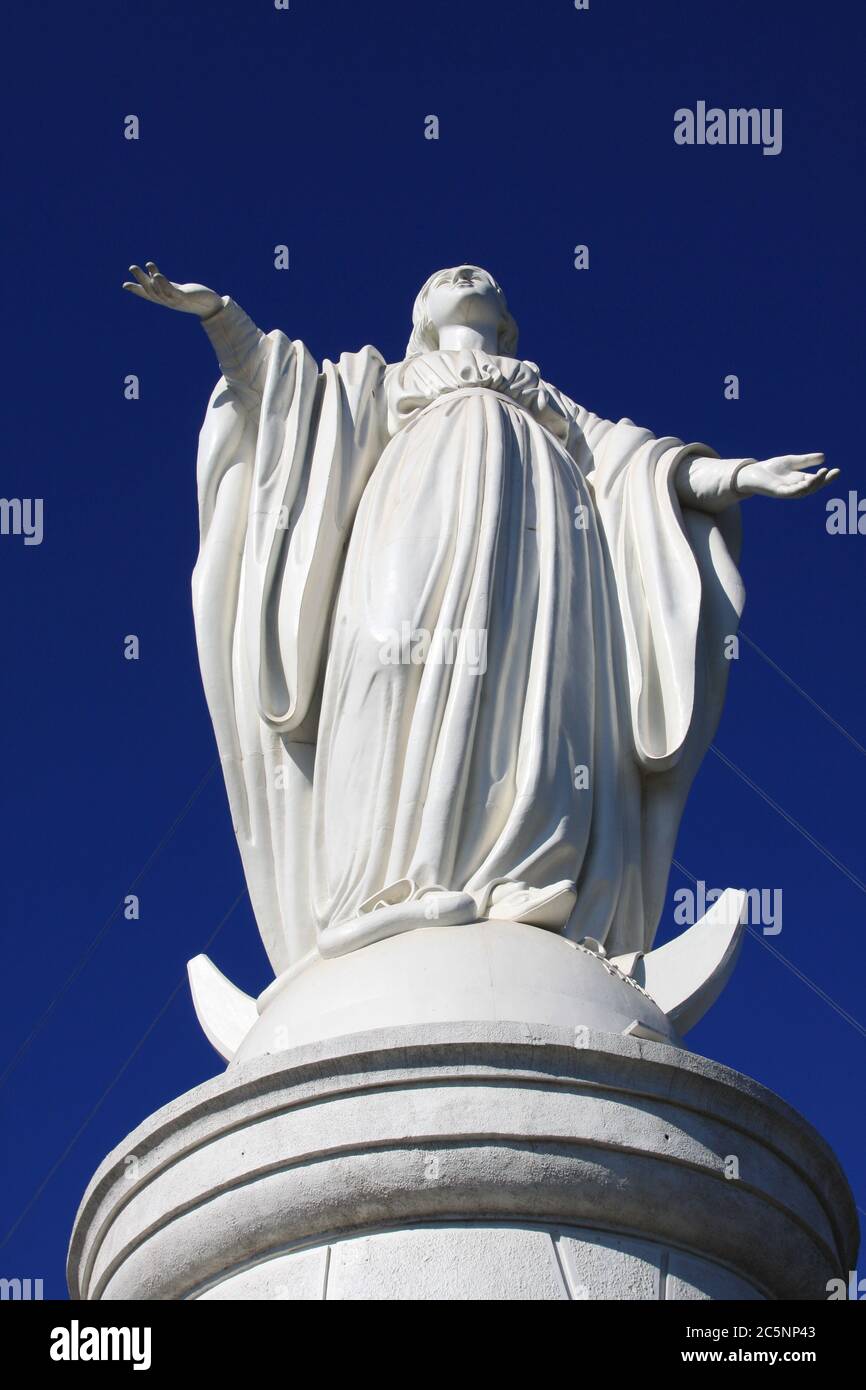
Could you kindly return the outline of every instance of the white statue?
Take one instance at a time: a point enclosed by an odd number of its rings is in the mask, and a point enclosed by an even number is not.
[[[332,957],[415,928],[505,919],[604,944],[609,957],[649,950],[657,927],[684,801],[720,717],[728,667],[724,643],[736,630],[744,595],[737,568],[740,497],[804,497],[835,477],[819,455],[720,460],[707,446],[654,435],[630,422],[599,419],[544,380],[535,364],[517,358],[517,330],[500,287],[486,271],[467,264],[431,275],[416,299],[406,359],[389,366],[372,346],[319,366],[301,342],[260,331],[235,302],[200,285],[172,283],[150,262],[124,288],[153,303],[199,316],[224,372],[210,401],[198,452],[201,548],[192,583],[200,661],[252,903],[265,945],[277,975],[314,953]]]

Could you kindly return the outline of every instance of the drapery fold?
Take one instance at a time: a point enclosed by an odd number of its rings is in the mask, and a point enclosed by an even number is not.
[[[198,449],[201,547],[192,585],[200,660],[252,902],[266,948],[277,974],[314,949],[348,950],[379,934],[440,920],[473,920],[523,896],[537,912],[557,892],[564,920],[545,922],[574,936],[595,935],[613,952],[648,948],[657,923],[682,805],[720,714],[727,669],[722,643],[736,625],[743,594],[735,564],[737,508],[713,516],[680,506],[675,481],[682,458],[713,451],[591,415],[541,379],[533,364],[467,350],[424,354],[388,368],[373,347],[318,367],[305,347],[276,332],[264,337],[230,301],[208,328],[226,374],[212,396]],[[442,639],[458,630],[445,662],[382,659],[382,643],[406,625]],[[575,766],[589,766],[590,789],[575,787]],[[483,630],[485,669],[479,672],[477,631]]]
[[[330,613],[338,583],[346,539],[360,495],[383,446],[377,402],[385,363],[371,347],[319,368],[304,345],[276,332],[263,336],[232,301],[208,328],[227,374],[212,393],[200,438],[198,461],[200,551],[193,577],[193,605],[203,682],[223,766],[232,817],[256,919],[272,965],[277,973],[315,948],[315,928],[311,917],[308,845],[318,699]]]

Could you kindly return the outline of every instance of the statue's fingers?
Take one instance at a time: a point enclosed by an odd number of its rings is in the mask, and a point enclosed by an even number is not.
[[[150,287],[150,276],[136,264],[132,264],[129,268],[130,272],[142,287],[143,289],[148,290]]]
[[[807,495],[820,489],[824,484],[826,476],[826,469],[821,469],[815,473],[800,473],[795,490],[798,495]]]
[[[826,467],[822,467],[813,472],[802,469],[794,470],[787,476],[787,481],[791,482],[798,487],[803,487],[807,486],[811,488],[822,485],[827,473]]]
[[[164,275],[159,270],[155,262],[148,261],[145,268],[150,278],[152,288],[154,289],[161,298],[165,296],[170,283]]]
[[[821,468],[816,474],[812,475],[813,481],[811,491],[817,491],[825,486],[837,476],[839,470],[829,470],[826,468]]]
[[[162,299],[167,300],[171,299],[171,293],[174,287],[170,281],[165,276],[156,271],[152,276],[152,284],[155,291]]]
[[[130,282],[124,282],[122,288],[134,294],[138,297],[146,299],[150,297],[144,289],[139,284]]]

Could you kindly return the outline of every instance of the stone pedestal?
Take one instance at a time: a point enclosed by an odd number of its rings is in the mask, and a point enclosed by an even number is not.
[[[827,1281],[853,1268],[858,1223],[848,1185],[830,1148],[796,1112],[754,1081],[670,1043],[588,1026],[475,1019],[470,1021],[397,1023],[251,1056],[152,1115],[99,1167],[81,1204],[68,1257],[71,1294],[83,1299],[825,1299]]]

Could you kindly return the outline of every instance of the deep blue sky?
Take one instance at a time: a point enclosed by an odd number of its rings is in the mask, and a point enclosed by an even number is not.
[[[571,2],[293,0],[287,13],[265,0],[21,5],[5,18],[4,151],[8,163],[2,307],[8,340],[3,495],[45,498],[44,544],[0,536],[5,604],[2,745],[6,919],[2,1065],[30,1034],[215,760],[215,748],[198,676],[188,584],[196,549],[195,439],[217,371],[197,323],[120,293],[128,262],[155,258],[167,275],[232,293],[261,325],[302,337],[319,358],[374,342],[391,361],[403,352],[414,293],[431,270],[467,258],[488,266],[503,284],[521,328],[521,349],[558,386],[596,412],[713,444],[724,457],[821,449],[866,496],[861,440],[864,321],[864,6],[851,0],[729,0],[721,6],[674,0],[594,0],[583,14]],[[2,1233],[18,1222],[0,1257],[0,1275],[44,1278],[49,1296],[63,1297],[65,1245],[80,1195],[100,1158],[152,1110],[219,1070],[183,987],[151,1026],[244,885],[219,775],[211,777],[140,883],[141,921],[115,918],[3,1085]],[[695,783],[676,857],[706,882],[783,889],[784,931],[770,943],[858,1022],[852,1024],[757,941],[748,939],[733,985],[689,1039],[694,1048],[753,1075],[798,1107],[836,1148],[866,1211],[866,1159],[861,1080],[866,1062],[866,895],[712,754]],[[823,495],[803,502],[745,504],[746,633],[862,744],[866,742],[863,599],[866,536],[828,536]],[[744,643],[717,746],[862,881],[866,758]],[[783,153],[674,145],[673,111],[697,103],[784,108]],[[230,977],[255,994],[269,977],[245,896],[209,951]],[[572,246],[590,244],[591,270],[572,269]],[[141,401],[123,400],[123,377],[141,376]],[[274,244],[290,245],[291,270],[273,269]],[[122,138],[127,113],[141,117],[139,143]],[[127,633],[140,635],[141,660],[122,659]],[[741,400],[723,399],[727,372],[740,375]],[[440,141],[422,138],[426,114],[440,116]]]

